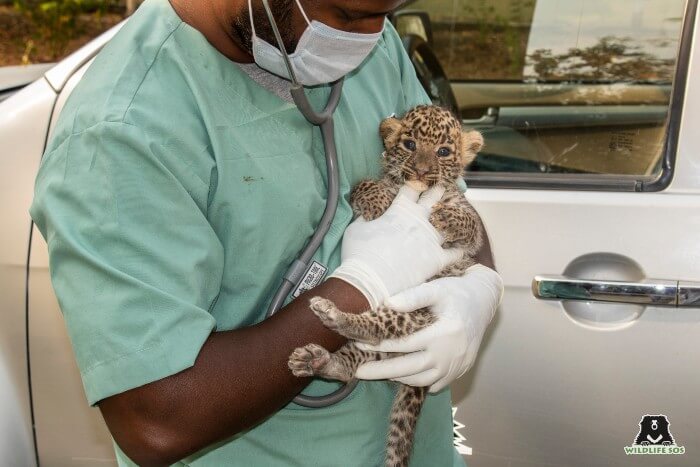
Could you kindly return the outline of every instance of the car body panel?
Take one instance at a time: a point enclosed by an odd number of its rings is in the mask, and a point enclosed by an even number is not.
[[[668,465],[696,466],[700,440],[697,435],[700,409],[695,399],[700,391],[700,378],[696,370],[700,329],[700,309],[671,309],[648,307],[638,320],[617,327],[586,325],[571,318],[561,303],[535,300],[529,285],[537,274],[561,274],[575,259],[594,253],[614,253],[639,263],[645,278],[700,280],[700,243],[696,234],[700,225],[700,196],[666,193],[653,194],[525,190],[469,189],[469,197],[487,225],[496,263],[505,285],[504,300],[482,346],[477,364],[467,377],[453,384],[454,401],[459,407],[457,419],[467,427],[465,444],[473,448],[473,456],[467,461],[480,466],[641,466],[658,467]],[[642,415],[662,413],[670,417],[672,433],[689,454],[685,456],[626,456],[622,447],[632,445]],[[593,279],[626,280],[600,268]],[[604,314],[615,305],[595,304],[591,310]]]
[[[6,99],[23,87],[33,82],[39,78],[49,69],[55,65],[50,63],[48,64],[38,64],[11,66],[0,67],[0,102]]]
[[[11,66],[6,66],[0,67],[0,91],[2,91],[13,88],[23,87],[33,82],[45,74],[50,69],[54,67],[54,63],[50,63],[46,64],[35,64]]]
[[[88,407],[78,368],[58,303],[53,292],[48,269],[48,253],[46,243],[37,228],[33,225],[32,244],[32,254],[30,260],[31,279],[29,283],[29,340],[31,352],[32,387],[38,455],[41,464],[59,467],[105,465],[116,465],[111,437],[97,408]],[[59,114],[68,97],[91,63],[91,58],[82,56],[82,66],[65,82],[56,101],[55,110],[49,126],[49,136],[53,130]],[[102,42],[92,50],[93,56],[101,46]]]
[[[0,296],[2,300],[2,312],[0,316],[0,418],[0,458],[12,465],[33,465],[35,461],[27,362],[26,309],[26,292],[27,262],[32,221],[28,212],[33,196],[33,187],[41,156],[56,95],[45,79],[39,79],[0,104],[0,139],[4,146],[0,154],[0,197],[6,201],[3,205],[2,241],[0,245]],[[45,289],[44,294],[51,292]]]
[[[700,74],[700,49],[698,45],[700,25],[696,22],[691,52],[691,56],[688,66],[688,83],[685,93],[685,99],[682,116],[680,123],[679,142],[676,158],[674,176],[669,189],[675,193],[693,194],[700,195],[700,134],[697,130],[697,122],[700,122],[700,86],[697,85]]]
[[[35,225],[32,236],[31,275],[29,287],[29,334],[33,397],[38,454],[41,465],[61,467],[82,466],[86,467],[116,465],[111,438],[98,409],[88,406],[76,361],[55,294],[46,292],[52,289],[48,267],[48,254],[45,241]]]

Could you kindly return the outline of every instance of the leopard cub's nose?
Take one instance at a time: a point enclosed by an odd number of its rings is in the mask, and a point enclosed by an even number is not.
[[[424,166],[418,166],[415,168],[417,175],[422,176],[427,174],[431,171],[430,167]]]

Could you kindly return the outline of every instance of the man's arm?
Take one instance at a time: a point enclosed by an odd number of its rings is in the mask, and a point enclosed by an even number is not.
[[[183,168],[177,152],[160,150],[164,146],[136,124],[103,121],[68,137],[42,159],[30,213],[48,245],[52,283],[64,317],[89,403],[99,405],[112,435],[127,456],[144,465],[166,465],[251,427],[283,406],[310,381],[295,378],[287,368],[287,359],[294,348],[314,341],[334,351],[345,339],[324,328],[307,306],[309,295],[323,295],[350,312],[366,309],[367,284],[351,285],[330,279],[280,311],[276,316],[250,328],[214,333],[215,319],[208,311],[220,288],[225,254],[223,246],[205,214],[211,187]],[[418,218],[429,213],[406,194],[390,219],[355,226],[356,241],[345,253],[355,261],[355,269],[369,278],[378,277],[388,295],[414,286],[440,271],[450,255],[435,245],[435,234]],[[213,165],[207,154],[188,147],[182,152],[199,158],[205,175]],[[418,261],[406,252],[436,247],[436,254]]]
[[[288,357],[295,348],[314,342],[333,352],[346,342],[345,338],[325,328],[308,307],[308,299],[313,296],[322,296],[333,301],[343,310],[357,314],[369,308],[367,301],[357,289],[340,280],[331,278],[293,301],[270,318],[254,326],[229,331],[212,333],[203,346],[193,366],[176,374],[104,399],[98,403],[111,434],[124,452],[134,461],[143,466],[169,465],[210,445],[249,428],[283,407],[312,380],[294,377],[287,366]],[[481,264],[494,268],[489,241],[484,229],[484,244],[477,257]]]
[[[287,366],[288,357],[295,348],[314,341],[332,352],[338,349],[347,339],[324,327],[308,306],[308,299],[313,296],[323,296],[333,301],[345,311],[356,313],[366,310],[368,306],[366,299],[357,289],[338,279],[331,278],[288,304],[270,318],[254,326],[211,334],[203,346],[193,366],[176,374],[104,399],[97,404],[113,437],[122,450],[135,462],[143,466],[169,465],[207,446],[251,427],[284,406],[310,382],[312,378],[296,378]]]

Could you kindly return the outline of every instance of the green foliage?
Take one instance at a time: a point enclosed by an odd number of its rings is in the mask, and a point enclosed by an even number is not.
[[[14,8],[26,16],[33,26],[34,36],[27,39],[27,48],[31,50],[31,42],[46,41],[53,55],[57,57],[63,54],[69,41],[83,32],[79,19],[81,15],[90,14],[99,16],[119,3],[118,0],[55,0],[51,1],[35,0],[13,0]],[[28,62],[32,61],[27,52],[23,60]]]

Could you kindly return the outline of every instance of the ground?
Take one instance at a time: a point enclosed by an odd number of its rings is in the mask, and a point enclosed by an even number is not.
[[[19,13],[11,6],[0,6],[0,66],[17,65],[29,63],[41,63],[54,62],[59,60],[123,19],[122,15],[113,13],[95,14],[82,14],[77,18],[75,32],[71,37],[67,37],[65,44],[55,40],[48,40],[37,29],[26,16]]]

